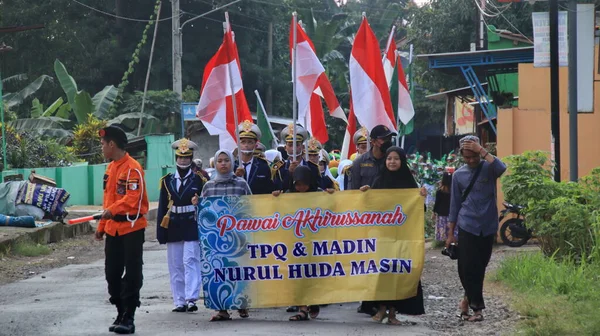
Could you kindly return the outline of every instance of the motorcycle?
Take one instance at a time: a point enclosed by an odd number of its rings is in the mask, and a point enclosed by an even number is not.
[[[525,206],[515,205],[507,202],[503,202],[505,209],[501,211],[501,214],[499,218],[499,222],[502,222],[507,215],[513,214],[517,217],[507,219],[502,225],[500,229],[500,237],[504,244],[511,247],[520,247],[527,243],[527,241],[533,237],[533,233],[531,229],[527,228],[524,215],[521,213]]]

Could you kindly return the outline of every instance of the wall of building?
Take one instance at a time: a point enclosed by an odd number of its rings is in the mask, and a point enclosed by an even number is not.
[[[498,114],[498,138],[497,149],[500,158],[530,150],[551,151],[550,105],[550,68],[534,68],[532,64],[519,64],[519,106],[511,109],[499,109]],[[596,46],[595,55],[594,109],[593,113],[578,113],[578,177],[584,176],[590,173],[593,168],[600,167],[600,84],[600,76],[597,69],[598,59],[598,46]],[[570,174],[569,159],[570,155],[569,148],[568,81],[568,67],[562,67],[559,74],[560,82],[559,86],[560,90],[560,122],[561,176],[562,180],[568,180]]]

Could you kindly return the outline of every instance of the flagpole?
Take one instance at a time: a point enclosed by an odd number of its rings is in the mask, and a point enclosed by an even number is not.
[[[370,151],[371,149],[371,135],[370,137],[371,130],[368,130],[367,143],[367,151]],[[362,17],[363,19],[366,18],[366,12],[362,12]],[[361,125],[361,127],[365,127],[363,126]],[[353,136],[352,134],[351,136]],[[358,121],[358,118],[357,119]]]
[[[266,119],[268,124],[269,130],[273,139],[271,145],[270,143],[271,149],[276,148],[276,142],[275,144],[276,139],[275,135],[267,116],[266,111],[261,98],[257,89],[254,92],[257,98],[258,103],[260,104],[260,108],[261,108],[265,115],[265,119]]]
[[[409,84],[408,82],[409,88],[409,92],[411,100],[412,101],[414,97],[413,98],[414,89],[412,72],[413,66],[413,44],[410,45],[409,54]],[[403,133],[401,148],[405,149],[404,148],[405,135]],[[414,124],[414,119],[415,117],[413,115],[413,122]]]
[[[394,24],[391,29],[390,35],[389,35],[385,50],[384,50],[382,58],[385,59],[387,54],[387,52],[389,49],[391,44],[392,38],[394,34],[396,26]]]
[[[400,146],[403,150],[404,148],[404,143],[405,139],[403,123],[400,119],[400,113],[397,111],[396,121],[398,130],[399,133],[402,128],[403,133],[400,142],[400,136],[396,136],[396,146]],[[398,66],[402,67],[402,63],[398,52],[395,53],[396,59],[396,66]],[[398,82],[398,91],[400,90],[400,85]],[[399,76],[399,70],[396,75]],[[399,78],[396,78],[396,81],[399,81]],[[398,92],[398,97],[400,96]],[[399,108],[399,103],[398,105],[398,110]],[[391,79],[394,80],[394,78]]]
[[[241,152],[239,132],[237,131],[238,125],[239,127],[237,108],[234,85],[233,82],[233,77],[232,73],[231,62],[228,62],[228,66],[229,82],[232,95],[232,104],[234,115],[234,121],[235,127],[234,132],[236,136],[236,141],[238,152],[238,161],[241,165]],[[232,33],[231,39],[226,38],[226,44],[225,44],[228,56],[231,56],[231,43],[233,43],[233,32],[231,32],[228,14],[228,12],[225,12],[225,20],[224,27],[225,33],[230,32]]]
[[[293,159],[295,162],[297,153],[296,147],[297,139],[297,129],[296,127],[298,115],[297,106],[297,99],[296,95],[297,89],[296,76],[297,42],[297,13],[293,11],[292,33],[293,37],[292,64],[292,72],[293,94],[293,155]]]

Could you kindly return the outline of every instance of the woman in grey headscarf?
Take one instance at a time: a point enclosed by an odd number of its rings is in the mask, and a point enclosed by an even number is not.
[[[243,178],[236,176],[233,172],[233,165],[234,159],[232,153],[227,150],[218,150],[215,155],[214,159],[215,165],[215,177],[204,184],[201,195],[202,197],[225,196],[236,196],[251,195],[252,193],[247,183]],[[221,310],[209,320],[211,321],[219,321],[232,320],[227,310]],[[245,318],[249,317],[248,310],[246,309],[240,309],[238,312],[241,318]]]
[[[203,197],[222,196],[233,196],[252,195],[251,191],[246,181],[242,178],[235,175],[233,171],[233,165],[234,159],[232,154],[230,151],[222,149],[217,151],[214,158],[215,166],[215,177],[209,181],[204,185],[201,196]]]

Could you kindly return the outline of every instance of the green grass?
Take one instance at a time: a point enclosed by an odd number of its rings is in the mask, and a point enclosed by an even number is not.
[[[512,257],[506,258],[502,263],[495,276],[495,280],[503,282],[514,291],[513,300],[514,307],[524,319],[519,326],[520,334],[529,335],[600,335],[600,321],[598,313],[600,309],[600,265],[581,264],[577,265],[568,261],[557,261],[551,258],[546,258],[540,253],[525,253]]]
[[[36,243],[29,241],[19,241],[13,246],[11,250],[12,254],[17,255],[29,257],[34,257],[42,255],[46,255],[51,253],[51,249],[46,245]]]

